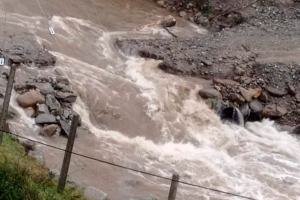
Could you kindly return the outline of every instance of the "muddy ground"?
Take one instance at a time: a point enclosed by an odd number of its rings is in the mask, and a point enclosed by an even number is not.
[[[248,112],[258,114],[254,120],[266,117],[274,119],[281,124],[294,126],[299,124],[300,120],[300,84],[299,80],[300,66],[300,3],[289,1],[264,1],[260,1],[253,4],[240,12],[243,17],[243,23],[237,25],[233,27],[211,32],[205,35],[201,35],[195,38],[175,38],[164,40],[155,39],[153,40],[137,40],[133,39],[119,40],[115,43],[127,54],[137,54],[143,57],[163,60],[159,67],[166,72],[183,76],[191,76],[208,79],[213,79],[215,91],[207,91],[211,94],[202,95],[203,98],[214,99],[220,99],[218,94],[221,94],[223,102],[229,105],[234,105],[244,111],[245,118],[251,119]],[[232,16],[225,16],[229,18]]]

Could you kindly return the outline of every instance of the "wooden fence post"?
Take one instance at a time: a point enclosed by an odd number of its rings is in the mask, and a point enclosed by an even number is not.
[[[8,112],[10,100],[11,98],[11,94],[12,92],[15,75],[16,69],[17,68],[16,64],[12,64],[10,68],[10,72],[6,89],[4,100],[2,108],[2,111],[0,121],[0,146],[2,143],[2,141],[4,132],[2,131],[1,130],[5,130],[4,129],[6,122],[6,117]]]
[[[172,179],[170,190],[168,200],[175,200],[177,192],[178,185],[179,183],[179,175],[178,173],[174,173]]]
[[[69,135],[65,153],[63,162],[62,166],[59,180],[58,189],[57,189],[60,193],[64,191],[68,174],[69,167],[74,144],[76,133],[77,128],[79,120],[79,116],[78,114],[74,114],[72,121],[72,122]]]

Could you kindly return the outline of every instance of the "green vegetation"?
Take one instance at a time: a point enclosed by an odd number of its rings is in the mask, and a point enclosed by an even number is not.
[[[82,191],[73,188],[67,187],[63,194],[59,194],[57,191],[57,182],[55,179],[53,174],[47,169],[38,163],[36,159],[28,157],[25,152],[23,147],[19,143],[9,136],[5,135],[3,139],[3,143],[0,147],[0,200],[88,200],[83,195]]]

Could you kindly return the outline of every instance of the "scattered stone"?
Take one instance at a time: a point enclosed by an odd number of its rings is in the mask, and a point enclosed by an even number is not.
[[[250,102],[250,107],[253,112],[261,112],[263,109],[263,107],[261,103],[257,100],[254,100]]]
[[[41,93],[45,95],[49,94],[53,94],[54,92],[54,90],[51,84],[47,82],[43,83],[27,83],[28,86],[40,90]]]
[[[106,200],[107,198],[107,194],[93,187],[87,187],[84,192],[85,195],[89,198],[95,200]]]
[[[296,100],[299,104],[300,102],[300,93],[297,93],[296,96]]]
[[[41,114],[39,115],[35,118],[36,125],[37,124],[53,124],[57,123],[56,118],[56,117],[50,114]]]
[[[45,161],[43,152],[37,151],[29,151],[28,154],[28,156],[32,157],[36,159],[37,159],[37,160],[40,164],[44,166],[45,165]]]
[[[194,20],[195,23],[199,25],[201,25],[205,27],[209,25],[209,19],[208,18],[204,16],[199,16],[201,17],[196,17]]]
[[[61,83],[62,84],[69,85],[70,83],[68,79],[63,77],[56,77],[56,80],[57,84]]]
[[[26,153],[28,154],[29,151],[35,151],[36,147],[35,148],[35,143],[31,141],[25,140],[24,141],[20,141],[20,143],[24,148]]]
[[[266,106],[263,110],[263,115],[264,117],[273,118],[278,118],[283,116],[288,113],[287,112],[286,108],[280,107],[281,106],[277,106],[274,104],[270,104]]]
[[[50,109],[50,111],[55,111],[59,110],[61,106],[60,105],[60,104],[57,100],[53,95],[48,94],[46,97],[46,104]]]
[[[266,90],[273,96],[278,97],[282,97],[288,94],[288,91],[286,90],[281,90],[271,87],[267,87]]]
[[[39,91],[35,90],[30,90],[30,91],[25,93],[25,94],[18,96],[16,100],[19,105],[20,106],[24,108],[33,107],[34,107],[38,104],[41,104],[45,102],[45,98],[44,97]]]
[[[260,97],[262,93],[262,89],[258,88],[252,89],[254,88],[250,88],[249,90],[248,88],[248,91],[252,98],[256,98],[255,99]]]
[[[40,104],[38,105],[37,114],[49,114],[49,110],[47,105],[45,104]]]
[[[267,93],[265,92],[261,92],[263,93],[259,96],[259,100],[265,103],[267,103],[269,99]]]
[[[245,103],[245,98],[238,94],[234,93],[233,92],[230,96],[230,99],[234,102],[239,103],[237,104],[241,105]]]
[[[287,110],[285,107],[277,106],[277,112],[282,116],[286,115],[288,111]]]
[[[50,124],[52,125],[48,125],[44,127],[41,129],[39,134],[43,136],[47,136],[49,137],[53,136],[56,132],[56,131],[60,129],[60,128],[59,126],[55,124]]]
[[[290,83],[287,84],[288,88],[288,93],[293,96],[296,95],[297,92],[296,91],[295,87]]]
[[[59,122],[61,126],[62,131],[61,132],[62,134],[68,137],[70,132],[71,123],[67,123],[66,121],[62,120],[59,121]]]
[[[241,76],[242,76],[246,73],[245,69],[244,69],[240,67],[236,66],[235,69],[235,74]]]
[[[252,100],[252,96],[250,92],[247,90],[241,87],[239,88],[240,90],[242,95],[245,99],[246,100],[249,102]]]
[[[294,129],[291,133],[293,134],[300,135],[300,126],[298,126],[295,128]]]
[[[246,104],[243,104],[240,108],[241,113],[243,114],[244,118],[247,118],[250,114],[251,110],[250,112],[250,108],[248,104],[249,103],[244,103]]]
[[[228,79],[218,79],[214,78],[213,81],[214,84],[222,85],[226,86],[227,85],[237,85],[235,86],[239,85],[239,83],[235,81]]]
[[[169,15],[168,17],[164,18],[161,24],[162,25],[166,27],[171,27],[175,26],[177,22],[176,21],[176,20],[173,16]]]
[[[77,97],[77,95],[73,93],[67,92],[69,93],[65,92],[57,92],[55,95],[56,98],[62,101],[64,101],[70,103],[74,103],[76,101]]]
[[[181,11],[180,13],[179,11],[179,16],[182,17],[186,17],[187,13],[185,11]]]
[[[199,91],[199,96],[200,94],[201,98],[206,99],[212,98],[217,99],[222,99],[222,97],[221,93],[214,89],[203,89]]]

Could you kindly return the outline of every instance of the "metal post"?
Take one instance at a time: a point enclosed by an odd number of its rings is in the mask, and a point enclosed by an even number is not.
[[[79,116],[78,114],[74,114],[71,126],[67,144],[63,162],[62,166],[59,180],[58,189],[57,189],[60,193],[64,191],[68,174],[69,167],[71,159],[72,152],[74,144],[76,133],[77,128],[79,120]]]
[[[5,132],[1,131],[2,129],[3,131],[6,123],[6,118],[8,111],[11,95],[13,87],[14,79],[17,66],[14,64],[12,64],[11,67],[9,76],[7,85],[4,99],[1,116],[0,121],[0,129],[1,127],[0,133],[0,145],[2,144],[3,134]]]
[[[178,173],[174,173],[172,179],[170,190],[168,200],[175,200],[177,192],[178,185],[179,183],[179,175]]]

